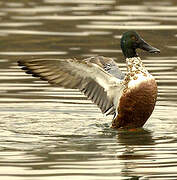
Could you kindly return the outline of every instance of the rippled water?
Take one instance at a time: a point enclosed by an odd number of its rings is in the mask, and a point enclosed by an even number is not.
[[[177,0],[152,1],[140,0],[53,0],[26,1],[22,0],[6,1],[0,0],[0,135],[0,178],[6,180],[49,180],[60,179],[85,180],[144,179],[177,179],[177,43]],[[83,58],[98,54],[115,58],[122,70],[126,70],[119,43],[122,32],[130,29],[137,30],[144,38],[148,42],[161,50],[161,55],[150,55],[145,52],[139,52],[147,68],[157,79],[159,92],[157,104],[155,110],[143,129],[136,131],[116,131],[110,128],[111,117],[104,117],[98,108],[89,101],[78,91],[53,87],[26,74],[17,67],[16,61],[20,59],[43,58],[66,58],[70,57]]]

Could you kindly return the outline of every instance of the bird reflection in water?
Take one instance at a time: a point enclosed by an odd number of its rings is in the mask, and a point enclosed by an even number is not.
[[[118,132],[118,136],[117,136],[119,145],[120,144],[125,145],[125,150],[121,154],[117,155],[117,158],[123,162],[123,166],[121,172],[122,176],[125,177],[132,177],[129,179],[139,179],[141,175],[141,174],[138,173],[137,170],[140,166],[140,164],[144,165],[145,160],[153,156],[152,153],[153,150],[154,152],[154,146],[155,142],[152,138],[152,136],[151,132],[142,128],[134,130],[123,130]],[[149,168],[151,168],[150,165]]]

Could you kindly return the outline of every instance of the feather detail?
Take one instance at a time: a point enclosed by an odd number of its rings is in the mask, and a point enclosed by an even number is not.
[[[119,98],[121,94],[123,73],[119,69],[115,62],[111,58],[107,58],[100,56],[96,57],[90,58],[84,60],[68,59],[41,59],[27,60],[23,61],[23,60],[18,61],[18,63],[26,73],[31,74],[36,77],[40,77],[43,80],[45,80],[52,84],[66,88],[78,89],[82,92],[91,100],[101,109],[102,113],[107,113],[105,115],[114,114],[117,108]]]

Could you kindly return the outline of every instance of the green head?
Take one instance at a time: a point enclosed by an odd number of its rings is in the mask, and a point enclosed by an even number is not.
[[[124,33],[121,39],[121,48],[125,57],[129,58],[133,57],[137,57],[138,56],[136,52],[136,49],[139,48],[144,50],[150,53],[160,53],[160,50],[156,48],[153,47],[147,43],[134,31],[129,31]]]

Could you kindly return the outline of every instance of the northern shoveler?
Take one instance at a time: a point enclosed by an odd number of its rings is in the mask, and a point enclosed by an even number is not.
[[[101,56],[92,57],[83,60],[71,59],[44,59],[22,60],[18,61],[18,63],[26,73],[31,74],[35,77],[39,77],[43,80],[47,81],[51,84],[58,86],[67,88],[78,89],[82,92],[98,106],[101,110],[101,111],[107,115],[114,115],[112,126],[114,128],[133,128],[142,127],[150,116],[155,106],[157,95],[157,85],[153,76],[147,71],[140,58],[136,53],[136,49],[139,48],[147,51],[150,53],[157,53],[161,51],[151,46],[147,43],[134,31],[129,31],[124,33],[121,39],[121,49],[126,59],[127,69],[127,73],[123,74],[113,59]]]

